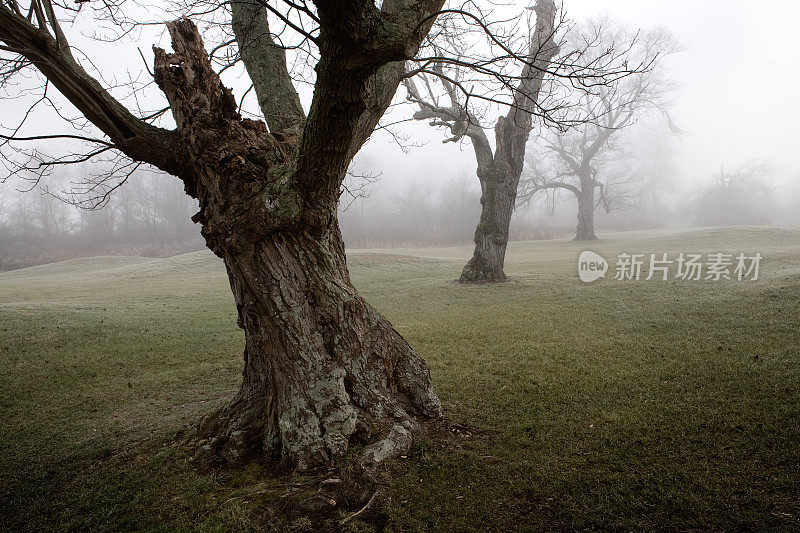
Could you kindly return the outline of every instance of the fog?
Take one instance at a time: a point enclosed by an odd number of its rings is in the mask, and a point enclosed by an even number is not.
[[[800,108],[793,93],[800,84],[800,52],[794,33],[800,25],[800,6],[790,3],[656,1],[652,2],[569,0],[564,5],[570,19],[576,22],[603,16],[629,29],[663,27],[671,33],[682,49],[664,60],[664,74],[677,85],[670,95],[669,112],[674,129],[650,113],[619,134],[614,155],[602,163],[614,201],[596,208],[596,229],[600,232],[682,226],[755,225],[797,226],[800,222],[800,163],[796,150],[800,137]],[[475,176],[476,164],[469,141],[444,143],[445,131],[409,119],[414,107],[404,103],[405,89],[398,89],[397,104],[385,117],[392,131],[377,131],[357,156],[342,196],[340,222],[348,248],[469,245],[480,213],[480,186]],[[104,208],[90,212],[62,200],[81,203],[78,185],[97,169],[97,163],[58,167],[35,186],[16,177],[0,183],[0,270],[73,257],[102,254],[168,255],[202,249],[204,243],[190,217],[197,210],[196,203],[184,195],[179,181],[147,170],[138,171],[110,195]],[[510,240],[569,237],[575,232],[577,204],[570,192],[555,190],[520,199],[512,221]],[[147,77],[138,49],[147,50],[153,42],[165,45],[163,31],[143,31],[136,40],[98,48],[92,59],[106,79]],[[36,110],[26,126],[28,135],[51,133],[57,120],[52,110]],[[25,111],[19,98],[2,97],[0,115],[15,120]],[[528,150],[537,154],[537,143],[554,133],[537,123]],[[247,83],[234,73],[224,80],[240,95],[246,91]],[[41,141],[37,149],[50,152],[69,148],[65,143]],[[151,86],[143,93],[153,95],[154,103],[143,107],[156,110],[163,99]],[[497,106],[486,109],[487,124],[504,111]],[[303,104],[308,106],[310,91],[301,89]],[[66,114],[76,113],[68,104],[58,102]]]

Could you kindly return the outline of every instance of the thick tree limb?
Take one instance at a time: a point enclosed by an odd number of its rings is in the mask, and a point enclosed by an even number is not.
[[[261,0],[236,0],[231,2],[232,16],[232,25],[243,61],[255,89],[259,105],[271,132],[292,132],[299,135],[305,116],[300,101],[287,68],[285,50],[275,44],[271,36],[266,10]]]
[[[437,106],[432,94],[427,101],[421,95],[412,77],[405,77],[403,82],[408,94],[408,100],[418,105],[420,109],[412,116],[416,120],[436,119],[431,125],[441,125],[449,128],[452,136],[442,142],[456,142],[465,136],[470,137],[478,166],[481,173],[492,165],[494,156],[491,146],[484,130],[464,106],[459,103],[455,93],[455,88],[441,77],[439,78],[449,95],[451,106],[447,107]],[[427,79],[424,74],[420,74],[427,83]]]
[[[561,188],[568,190],[572,192],[577,196],[580,195],[580,190],[575,186],[566,182],[553,181],[551,182],[546,182],[535,186],[531,188],[530,194],[532,194],[539,191],[548,189]]]
[[[314,204],[322,202],[335,207],[346,171],[352,157],[369,137],[392,100],[405,71],[404,60],[416,54],[422,39],[429,29],[444,0],[385,0],[379,12],[372,1],[359,0],[347,3],[318,1],[320,24],[319,48],[320,52],[314,96],[299,145],[296,163],[296,176]],[[308,221],[314,226],[325,226],[326,220]],[[389,37],[386,24],[390,25],[397,33]],[[396,45],[396,39],[403,41],[402,51]],[[382,39],[391,40],[389,44],[378,45]]]
[[[342,2],[338,0],[315,0],[319,15],[320,23],[330,39],[336,41],[347,53],[348,62],[368,69],[379,67],[391,62],[411,59],[416,55],[420,44],[432,25],[444,2],[440,0],[384,0],[379,10],[373,0],[352,0],[348,2]]]
[[[507,166],[511,174],[519,179],[524,162],[525,147],[532,128],[532,114],[535,110],[545,73],[547,73],[549,64],[558,49],[554,39],[554,32],[556,16],[556,8],[553,0],[539,0],[534,9],[536,13],[536,23],[535,30],[530,38],[529,53],[518,87],[513,96],[514,105],[509,108],[508,114],[496,123],[495,130],[496,145],[495,160],[496,164]]]
[[[60,44],[45,28],[36,27],[24,17],[4,7],[0,12],[0,41],[14,49],[29,61],[91,122],[110,138],[116,148],[135,160],[149,163],[164,171],[175,174],[180,165],[180,154],[176,146],[177,135],[173,132],[153,126],[135,116],[109,93],[74,60],[70,54],[65,53],[64,46],[68,46],[63,38]]]

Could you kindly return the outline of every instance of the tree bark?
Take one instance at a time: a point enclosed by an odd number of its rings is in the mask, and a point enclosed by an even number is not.
[[[406,452],[418,417],[440,417],[442,407],[431,386],[429,373],[424,363],[382,315],[364,301],[352,285],[347,271],[344,247],[337,222],[335,195],[320,190],[320,182],[339,179],[336,156],[326,168],[324,160],[316,160],[319,174],[298,176],[300,141],[296,135],[269,135],[263,123],[240,118],[232,95],[211,68],[195,26],[184,20],[169,24],[175,54],[156,49],[155,79],[171,104],[185,158],[180,173],[189,194],[199,199],[200,212],[194,215],[209,248],[225,262],[245,337],[243,384],[230,404],[203,420],[198,436],[225,461],[240,462],[257,454],[285,458],[300,470],[330,464],[331,459],[344,453],[353,439],[366,441],[371,436],[384,437],[367,449],[366,461]],[[322,91],[349,91],[346,101],[355,102],[361,93],[359,79],[352,77]],[[325,115],[335,125],[347,121],[334,115],[348,109],[341,107]],[[346,152],[352,149],[349,142],[328,147]],[[327,131],[328,138],[337,138],[337,131]],[[328,76],[322,66],[319,79]]]
[[[516,181],[505,173],[497,170],[478,174],[482,190],[481,202],[482,208],[479,224],[476,229],[474,240],[475,244],[473,255],[462,271],[460,282],[481,283],[501,282],[507,279],[503,268],[509,233],[510,222],[516,198],[518,179]]]
[[[304,469],[328,463],[331,458],[345,453],[352,438],[364,438],[396,425],[409,429],[414,425],[413,416],[440,417],[442,407],[433,391],[425,364],[379,312],[366,303],[351,284],[345,262],[344,248],[337,226],[332,226],[321,239],[293,233],[270,234],[245,253],[227,251],[223,254],[239,315],[239,325],[245,330],[245,365],[241,389],[229,405],[205,419],[199,431],[224,458],[236,463],[254,451],[275,457],[289,457],[297,468]]]
[[[537,16],[535,29],[530,37],[527,63],[520,76],[521,80],[513,95],[513,103],[506,116],[500,117],[495,126],[495,150],[493,155],[482,131],[477,135],[471,135],[478,163],[478,175],[482,190],[481,204],[482,208],[481,216],[475,235],[475,247],[472,257],[462,271],[460,282],[465,283],[484,283],[506,281],[506,276],[503,269],[511,219],[515,206],[517,191],[524,163],[526,145],[532,128],[534,113],[545,74],[558,48],[554,40],[556,13],[555,3],[551,0],[540,0],[534,8]]]
[[[579,241],[590,241],[597,240],[594,228],[594,210],[595,206],[594,195],[594,185],[590,184],[583,184],[580,192],[577,196],[578,204],[578,222],[576,230],[576,236],[574,240]]]
[[[188,18],[168,23],[174,54],[155,48],[154,78],[167,99],[177,128],[169,132],[133,115],[77,63],[54,15],[37,16],[36,26],[14,3],[0,2],[0,40],[3,48],[23,55],[108,139],[92,139],[106,150],[118,150],[137,162],[148,163],[181,179],[188,194],[199,200],[200,210],[192,219],[200,224],[208,247],[225,262],[245,336],[245,365],[243,385],[231,404],[203,420],[199,433],[209,447],[233,462],[258,452],[286,458],[302,469],[329,463],[334,456],[344,453],[353,437],[379,436],[361,455],[364,467],[407,450],[418,417],[439,417],[442,408],[432,388],[427,367],[389,323],[360,297],[349,280],[337,216],[337,204],[346,169],[391,102],[404,71],[405,61],[415,56],[445,0],[355,0],[343,1],[315,0],[315,11],[304,5],[292,6],[317,21],[319,30],[305,36],[315,42],[319,52],[313,100],[306,117],[285,64],[285,52],[273,42],[265,2],[237,0],[232,4],[232,28],[270,131],[265,123],[241,118],[234,98],[213,69],[196,27]]]

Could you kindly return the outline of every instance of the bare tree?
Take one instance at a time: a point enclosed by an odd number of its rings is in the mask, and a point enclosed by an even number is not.
[[[32,153],[10,169],[12,173],[37,172],[54,166],[115,153],[123,155],[118,182],[143,163],[182,179],[187,194],[199,200],[200,211],[194,216],[210,249],[225,261],[245,338],[243,383],[230,404],[203,419],[198,437],[222,458],[234,462],[255,454],[287,458],[298,470],[326,464],[346,451],[352,440],[382,437],[365,448],[361,461],[365,467],[407,450],[419,419],[442,416],[442,405],[433,390],[425,363],[381,314],[363,300],[350,281],[336,215],[340,189],[350,161],[375,128],[405,74],[405,61],[414,57],[443,4],[443,0],[384,0],[378,8],[372,0],[353,0],[196,2],[182,12],[187,17],[167,24],[174,52],[155,48],[154,79],[167,101],[176,128],[156,126],[164,111],[134,113],[112,94],[112,87],[87,73],[88,49],[78,53],[70,45],[62,20],[78,16],[101,17],[124,34],[143,25],[126,17],[125,2],[109,1],[95,7],[34,0],[27,9],[15,0],[1,0],[0,5],[0,81],[6,91],[18,90],[8,81],[33,68],[43,77],[42,91],[58,90],[91,125],[73,133],[39,136],[37,140],[70,139],[94,146],[88,153],[55,159]],[[234,42],[223,42],[233,63],[244,63],[266,123],[242,117],[236,100],[212,66],[220,46],[208,53],[192,17],[201,22],[212,17],[234,33]],[[316,60],[313,99],[305,114],[286,63],[286,33],[293,32]],[[6,148],[29,139],[20,127],[7,124]],[[94,188],[105,195],[116,185]]]
[[[66,234],[68,222],[67,206],[52,195],[45,191],[38,191],[39,193],[36,198],[35,211],[42,234],[45,241],[52,241],[57,239]]]
[[[578,28],[569,40],[581,48],[586,39],[600,37],[600,41],[608,46],[621,42],[631,42],[628,54],[632,61],[648,64],[649,68],[600,86],[598,90],[578,93],[575,107],[582,115],[577,126],[563,132],[551,131],[539,138],[540,151],[529,159],[519,196],[522,202],[530,200],[534,194],[548,191],[552,194],[562,189],[574,194],[578,204],[578,222],[575,240],[597,240],[594,225],[594,212],[601,204],[607,212],[619,205],[626,205],[625,187],[632,177],[608,164],[610,160],[618,161],[624,158],[623,149],[618,140],[620,131],[634,124],[642,116],[654,114],[662,118],[674,129],[668,110],[668,98],[675,86],[664,75],[664,58],[678,50],[673,38],[662,29],[641,34],[600,23],[593,23]],[[593,54],[582,54],[581,61],[593,61]]]
[[[773,186],[770,182],[772,171],[770,164],[750,162],[732,171],[726,171],[723,167],[714,175],[710,184],[698,196],[695,201],[695,219],[698,224],[708,226],[765,225],[772,222],[776,209]]]
[[[366,201],[357,201],[348,209],[340,214],[340,223],[345,240],[349,247],[365,247],[370,248],[451,245],[462,245],[471,241],[472,235],[471,231],[480,214],[479,192],[469,173],[457,172],[437,186],[416,176],[394,190],[387,188],[380,189]]]
[[[525,159],[526,146],[536,117],[548,126],[563,130],[588,119],[572,114],[570,100],[564,96],[574,92],[595,93],[602,87],[648,67],[644,62],[631,67],[622,59],[630,43],[602,43],[597,39],[588,38],[579,46],[564,48],[556,35],[569,27],[563,12],[559,15],[553,0],[540,0],[530,9],[536,13],[535,25],[529,20],[522,50],[515,52],[513,46],[501,46],[490,62],[486,62],[477,72],[489,80],[477,80],[467,77],[465,65],[474,64],[474,54],[463,43],[463,33],[446,18],[428,40],[435,57],[442,55],[442,50],[452,49],[461,51],[456,61],[431,61],[430,65],[417,73],[418,83],[411,78],[405,81],[409,100],[418,106],[413,119],[428,120],[432,126],[445,128],[450,132],[445,142],[458,142],[467,138],[472,144],[477,164],[477,176],[481,186],[481,217],[475,232],[475,250],[460,277],[461,282],[495,282],[507,279],[503,269],[511,218],[515,207],[519,182]],[[478,102],[507,106],[509,111],[494,124],[494,147],[482,123],[482,110],[476,108]],[[511,74],[507,58],[524,57],[521,72]]]
[[[454,142],[466,137],[471,141],[478,165],[477,175],[482,189],[481,203],[483,207],[475,236],[475,248],[473,256],[463,270],[460,278],[461,282],[490,282],[506,280],[503,268],[511,215],[514,207],[517,183],[522,169],[525,146],[532,127],[532,117],[545,72],[557,49],[554,39],[556,20],[556,8],[553,0],[540,0],[536,5],[536,25],[530,36],[524,67],[516,87],[511,87],[512,99],[507,115],[499,119],[495,126],[495,150],[491,145],[484,129],[468,105],[469,93],[458,89],[463,86],[461,64],[446,67],[443,62],[432,62],[430,73],[422,71],[418,75],[427,91],[425,99],[412,78],[405,80],[408,99],[420,107],[413,117],[418,120],[432,120],[431,125],[446,127],[452,134],[445,142]],[[440,104],[430,79],[431,74],[438,79],[445,91],[446,104]],[[445,23],[441,36],[456,47],[454,33]],[[433,43],[434,50],[439,54],[439,45]]]

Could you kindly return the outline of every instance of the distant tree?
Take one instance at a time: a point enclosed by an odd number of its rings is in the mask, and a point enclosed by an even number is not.
[[[122,155],[115,169],[88,191],[100,205],[143,163],[179,178],[201,209],[191,218],[200,224],[207,246],[225,262],[245,342],[243,383],[228,405],[206,417],[198,429],[198,439],[221,459],[236,462],[256,454],[285,459],[300,470],[330,464],[356,441],[374,441],[361,453],[360,465],[369,466],[408,450],[420,421],[443,414],[426,365],[384,317],[361,297],[350,280],[337,215],[342,184],[352,159],[373,132],[403,79],[434,64],[456,61],[477,70],[491,70],[493,57],[419,57],[421,43],[438,17],[456,19],[502,44],[474,1],[442,11],[444,0],[313,0],[235,0],[228,2],[173,2],[142,7],[122,1],[66,3],[33,0],[27,9],[16,0],[0,0],[0,85],[18,97],[29,88],[13,83],[36,71],[43,81],[34,106],[49,103],[56,90],[81,116],[62,115],[79,128],[63,134],[27,135],[19,124],[4,124],[4,162],[12,174],[29,174],[34,181],[51,168],[106,155]],[[61,23],[77,17],[85,24],[103,24],[112,34],[96,46],[119,46],[119,40],[174,17],[177,10],[184,18],[166,23],[174,52],[156,48],[152,79],[163,94],[149,93],[147,110],[128,108],[119,98],[144,95],[150,83],[113,87],[88,73],[90,48],[76,54]],[[259,107],[246,119],[241,103],[221,81],[219,72],[243,64]],[[30,150],[8,155],[7,150],[34,139],[40,141],[67,140],[89,144],[89,151],[54,157]],[[287,53],[307,67],[304,72],[315,90],[307,114],[304,109],[287,62]],[[511,132],[497,152],[513,151],[525,145],[526,112],[500,127]],[[209,54],[194,21],[199,22],[213,41]],[[505,59],[525,62],[527,73],[538,67],[513,53]],[[522,109],[530,97],[519,94],[514,109]],[[524,75],[521,84],[535,84],[540,77]],[[164,116],[169,111],[176,127]]]
[[[424,72],[418,73],[429,90],[428,99],[423,98],[411,77],[405,81],[409,99],[420,107],[413,117],[418,120],[433,120],[432,125],[448,127],[453,136],[446,141],[457,141],[466,136],[471,140],[478,164],[478,176],[482,190],[482,215],[475,234],[475,249],[472,257],[463,270],[460,278],[461,282],[505,281],[503,267],[511,215],[514,206],[517,182],[522,169],[525,145],[532,128],[532,117],[545,74],[558,48],[554,40],[556,21],[556,8],[553,0],[539,0],[535,7],[536,25],[530,33],[526,62],[516,87],[510,87],[513,97],[507,115],[499,120],[495,127],[496,147],[493,151],[486,134],[467,104],[467,98],[460,95],[458,87],[461,83],[460,65],[456,64],[451,75],[442,63],[433,63],[431,70],[441,83],[447,95],[448,105],[440,105]],[[454,38],[445,25],[443,34],[446,38]]]
[[[69,221],[66,205],[55,197],[47,192],[43,191],[38,191],[39,194],[35,196],[35,211],[39,227],[42,233],[42,237],[47,241],[52,241],[59,238],[67,233]]]
[[[0,189],[0,232],[6,229],[9,223],[10,218],[9,215],[9,210],[8,206],[9,202],[8,194],[4,190]]]
[[[404,221],[407,226],[417,228],[423,232],[431,232],[434,215],[433,204],[435,188],[431,181],[416,177],[404,184],[394,196],[395,207],[400,219]]]
[[[8,212],[8,226],[14,233],[28,237],[35,235],[40,233],[37,224],[36,218],[35,202],[37,198],[33,195],[26,195],[28,196],[18,198],[10,206]]]
[[[631,43],[626,51],[630,61],[647,64],[648,68],[625,77],[616,79],[594,91],[576,93],[576,107],[583,116],[578,125],[563,132],[549,131],[537,139],[536,156],[530,159],[521,184],[521,199],[528,202],[534,194],[564,190],[574,194],[578,205],[578,221],[575,240],[595,240],[594,212],[601,204],[607,212],[618,205],[627,205],[625,192],[632,177],[609,162],[624,159],[619,133],[645,116],[658,116],[672,126],[668,111],[670,94],[676,86],[665,77],[664,59],[678,50],[674,38],[663,30],[638,33],[601,23],[594,22],[576,28],[570,35],[569,41],[580,48],[588,38],[598,38],[607,46],[614,46],[621,42]],[[590,52],[579,58],[588,65],[597,60]],[[602,46],[591,51],[602,50]]]
[[[697,224],[707,226],[764,225],[771,223],[775,207],[772,189],[769,182],[770,166],[764,163],[748,163],[734,171],[726,171],[722,169],[713,176],[711,184],[701,192],[695,203],[695,219]]]
[[[81,244],[85,247],[91,250],[107,250],[112,246],[115,224],[119,210],[114,205],[110,205],[100,210],[79,210],[80,224],[79,222],[80,231],[79,236]]]
[[[120,213],[116,221],[107,221],[123,236],[129,241],[149,242],[154,245],[164,245],[190,239],[195,235],[196,230],[190,220],[192,214],[197,211],[198,205],[196,201],[186,195],[177,181],[166,180],[159,174],[151,172],[140,172],[118,191],[109,206]]]
[[[339,214],[344,238],[348,246],[365,247],[426,246],[467,244],[472,238],[472,228],[480,213],[479,192],[467,173],[459,172],[450,177],[439,179],[439,183],[414,176],[397,188],[377,187],[368,200],[357,199],[344,211]]]
[[[507,279],[503,269],[511,219],[516,203],[518,186],[524,163],[526,147],[536,116],[551,126],[560,127],[574,124],[574,118],[565,112],[568,105],[558,97],[560,90],[591,93],[615,80],[642,69],[642,64],[629,69],[628,64],[620,61],[620,50],[614,45],[598,48],[598,40],[588,39],[578,47],[562,48],[556,33],[567,25],[563,15],[559,18],[554,0],[539,0],[532,9],[536,16],[535,25],[529,23],[523,49],[517,54],[526,56],[521,72],[501,78],[501,83],[496,83],[495,65],[503,65],[513,52],[508,46],[499,51],[485,69],[491,80],[476,91],[474,81],[465,76],[464,65],[470,62],[472,51],[463,42],[462,33],[444,23],[437,28],[428,44],[437,56],[442,48],[459,49],[459,60],[447,63],[433,61],[428,68],[417,72],[418,84],[412,77],[405,81],[409,100],[419,107],[413,118],[420,120],[429,120],[432,126],[445,128],[450,132],[445,142],[457,142],[467,138],[471,142],[477,163],[477,176],[481,186],[481,215],[475,233],[475,249],[472,257],[462,271],[460,282],[495,282]],[[509,109],[494,124],[494,148],[490,142],[475,102],[506,105]],[[442,90],[434,88],[438,82]],[[505,100],[499,95],[510,95]]]

